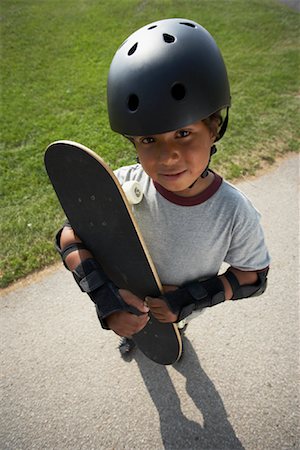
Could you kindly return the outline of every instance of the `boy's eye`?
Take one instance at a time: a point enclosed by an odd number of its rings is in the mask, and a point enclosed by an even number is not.
[[[190,131],[186,130],[179,130],[177,134],[179,138],[181,138],[186,137],[190,135]]]
[[[141,139],[141,142],[144,144],[149,144],[154,142],[154,138],[152,137],[145,137]]]

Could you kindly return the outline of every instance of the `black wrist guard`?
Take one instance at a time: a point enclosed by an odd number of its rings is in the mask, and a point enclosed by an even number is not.
[[[190,315],[193,311],[216,305],[225,301],[225,293],[223,284],[219,278],[216,276],[208,280],[202,282],[196,281],[187,284],[178,290],[166,293],[163,298],[165,299],[169,307],[174,314],[178,314],[178,322]]]
[[[126,311],[138,315],[143,314],[135,308],[127,304],[120,295],[118,289],[107,277],[101,267],[95,259],[90,258],[79,264],[73,272],[73,275],[77,283],[82,291],[87,293],[96,306],[97,314],[102,327],[105,329],[109,329],[105,320],[112,313],[120,311]]]
[[[109,281],[109,280],[100,266],[94,258],[90,258],[85,260],[76,267],[73,272],[72,271],[75,280],[83,292],[90,293],[94,291],[102,286]]]

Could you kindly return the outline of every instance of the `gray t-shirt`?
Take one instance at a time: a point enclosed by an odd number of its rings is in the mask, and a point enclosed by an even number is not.
[[[153,183],[140,164],[119,168],[115,173],[121,184],[127,181],[138,181],[143,191],[143,200],[138,204],[133,206],[133,212],[138,223],[150,254],[157,269],[161,282],[165,284],[180,286],[185,283],[196,279],[203,280],[215,276],[224,262],[238,269],[247,271],[263,269],[269,265],[270,259],[265,243],[262,229],[260,225],[260,214],[243,193],[216,174],[213,183],[202,193],[195,197],[183,198],[167,191],[161,186]]]

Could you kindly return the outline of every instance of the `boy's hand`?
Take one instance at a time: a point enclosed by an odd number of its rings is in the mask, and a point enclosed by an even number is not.
[[[155,318],[161,322],[166,323],[172,323],[177,321],[177,314],[174,314],[169,308],[165,300],[164,300],[160,298],[156,298],[146,297],[147,304],[149,307],[151,312]],[[164,293],[165,292],[170,292],[179,289],[175,286],[163,286]]]
[[[125,302],[129,305],[135,308],[142,314],[138,316],[134,314],[128,312],[122,311],[113,313],[106,318],[106,322],[109,328],[113,331],[120,336],[130,337],[134,334],[140,331],[144,328],[147,323],[149,319],[148,313],[149,309],[141,299],[133,294],[129,291],[120,288],[119,293]]]

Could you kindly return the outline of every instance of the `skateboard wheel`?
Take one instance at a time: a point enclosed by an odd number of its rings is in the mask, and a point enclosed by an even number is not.
[[[140,184],[136,181],[126,181],[122,186],[124,192],[126,196],[129,203],[133,205],[136,204],[140,203],[143,197],[142,189],[141,188]]]

